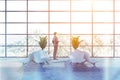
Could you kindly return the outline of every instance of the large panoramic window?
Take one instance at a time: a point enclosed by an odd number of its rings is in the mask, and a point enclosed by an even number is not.
[[[91,56],[92,57],[120,57],[120,52],[119,54],[120,48],[120,0],[0,0],[0,57],[26,57],[33,52],[41,49],[39,46],[38,42],[39,40],[39,36],[47,36],[47,45],[45,49],[50,55],[52,58],[53,52],[53,45],[52,43],[53,33],[56,32],[58,33],[58,38],[60,42],[59,45],[57,57],[67,57],[74,50],[71,45],[71,37],[74,36],[80,36],[80,40],[84,41],[80,44],[79,49],[88,52]]]

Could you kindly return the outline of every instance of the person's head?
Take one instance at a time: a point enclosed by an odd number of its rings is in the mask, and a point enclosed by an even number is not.
[[[54,35],[58,34],[56,33],[58,32],[54,32]]]

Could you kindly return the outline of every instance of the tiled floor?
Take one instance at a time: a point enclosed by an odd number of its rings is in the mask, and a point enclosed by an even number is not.
[[[22,67],[22,63],[17,59],[12,60],[12,61],[8,59],[4,60],[0,59],[0,65],[1,63],[0,70],[1,75],[0,73],[1,80],[120,80],[120,59],[97,59],[99,62],[96,63],[96,67],[98,68],[89,68],[88,70],[74,69],[67,66],[66,68],[65,63],[66,60],[67,62],[67,58],[61,58],[57,60],[51,60],[49,65],[45,65],[44,68],[44,70],[40,68],[40,65],[33,63],[30,64],[26,66]]]

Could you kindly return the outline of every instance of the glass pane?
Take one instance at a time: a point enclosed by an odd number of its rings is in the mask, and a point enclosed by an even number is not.
[[[91,17],[92,13],[90,12],[72,12],[72,22],[91,22],[92,20],[92,15]]]
[[[5,1],[0,1],[0,10],[4,10],[5,12]]]
[[[72,2],[72,10],[91,10],[92,8],[92,1],[90,0],[75,0],[73,1]]]
[[[70,55],[70,47],[59,46],[58,49],[57,53],[57,57],[65,57]],[[50,47],[50,55],[52,58],[54,49],[53,47]]]
[[[40,38],[38,37],[43,36],[47,36],[47,46],[48,44],[48,35],[28,35],[28,43],[29,47],[31,45],[39,46],[39,44]]]
[[[115,22],[120,22],[120,12],[116,12],[115,15]]]
[[[115,55],[116,57],[120,57],[120,47],[115,47]]]
[[[26,35],[7,35],[7,45],[27,45],[26,40]]]
[[[27,17],[26,12],[7,12],[7,21],[10,22],[26,22],[27,18],[26,20]]]
[[[0,57],[4,57],[5,55],[5,47],[0,47]]]
[[[28,54],[30,54],[36,51],[38,51],[42,49],[39,47],[28,47]],[[49,53],[48,51],[48,47],[46,46],[47,47],[43,50]]]
[[[48,24],[28,24],[28,34],[48,34]]]
[[[28,9],[31,10],[40,10],[38,11],[43,10],[48,10],[48,1],[42,1],[44,0],[40,1],[28,1]]]
[[[48,12],[29,12],[28,15],[28,21],[31,22],[48,22]]]
[[[7,10],[16,10],[14,11],[18,10],[16,11],[21,10],[27,10],[27,4],[26,6],[27,2],[28,1],[7,1]]]
[[[70,10],[70,1],[50,1],[50,9],[53,10]]]
[[[25,47],[7,47],[7,57],[26,57],[27,55],[27,48]]]
[[[0,35],[0,45],[5,45],[5,35]]]
[[[94,12],[93,19],[94,22],[113,22],[113,13],[111,12]]]
[[[59,34],[70,34],[70,24],[51,24],[50,27],[50,32],[52,35],[55,31],[56,32]]]
[[[94,0],[94,8],[93,6],[94,10],[113,10],[113,0],[105,0],[107,1],[103,0],[102,1],[100,0]]]
[[[94,35],[93,38],[93,45],[97,45],[101,46],[108,45],[113,45],[113,35]]]
[[[0,24],[0,34],[5,34],[5,24]]]
[[[115,45],[120,45],[120,35],[115,35]]]
[[[70,46],[70,35],[58,35],[60,34],[57,35],[59,42],[59,46]],[[55,35],[50,35],[50,45],[53,46],[52,40],[54,36]]]
[[[95,57],[113,57],[113,47],[93,47],[94,58]]]
[[[0,12],[0,22],[5,22],[5,13],[4,12]]]
[[[115,24],[115,34],[120,34],[120,24]]]
[[[25,24],[7,24],[7,34],[26,34],[27,32],[27,25]]]
[[[115,3],[115,8],[116,10],[120,10],[120,0],[116,0]]]
[[[92,55],[92,47],[84,46],[82,46],[77,48],[81,51],[87,52],[91,57]],[[74,51],[74,48],[72,46],[72,51]]]
[[[113,34],[113,24],[94,24],[93,27],[93,33],[96,34]]]
[[[92,34],[92,25],[90,24],[72,24],[72,28],[71,31],[72,29],[72,34]]]
[[[50,21],[53,22],[70,22],[70,13],[68,12],[51,12],[50,15]]]

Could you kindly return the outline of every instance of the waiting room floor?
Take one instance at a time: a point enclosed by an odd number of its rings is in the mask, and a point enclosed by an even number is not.
[[[69,58],[60,58],[57,60],[52,60],[51,59],[50,64],[45,64],[44,66],[44,70],[40,68],[40,65],[33,63],[28,66],[27,64],[26,68],[25,70],[22,64],[21,59],[7,59],[3,58],[5,59],[0,59],[0,76],[1,80],[120,80],[120,59],[118,58],[111,58],[107,59],[103,58],[97,58],[98,62],[96,64],[96,68],[92,68],[91,70],[91,68],[88,70],[82,70],[69,68],[69,64],[66,68],[65,63],[68,59]]]

